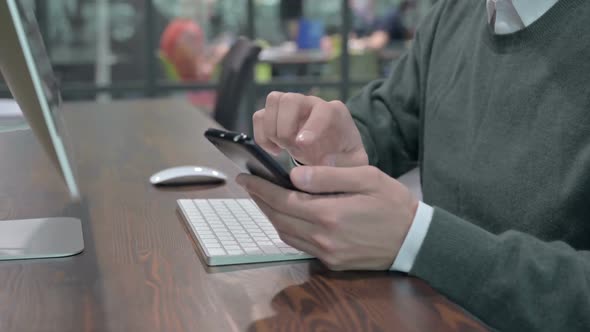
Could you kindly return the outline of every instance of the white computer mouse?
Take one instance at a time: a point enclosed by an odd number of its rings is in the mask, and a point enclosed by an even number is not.
[[[150,183],[154,185],[170,185],[193,184],[208,184],[226,181],[227,176],[221,172],[207,167],[197,166],[180,166],[178,167],[174,167],[163,170],[156,173],[150,177]]]

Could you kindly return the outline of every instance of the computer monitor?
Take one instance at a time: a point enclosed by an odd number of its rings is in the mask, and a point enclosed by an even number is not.
[[[23,2],[15,0],[0,0],[0,71],[13,96],[20,107],[29,125],[46,152],[51,162],[61,174],[72,198],[78,198],[79,192],[73,170],[67,156],[63,141],[65,128],[59,112],[61,103],[60,93],[39,30],[32,8]],[[79,219],[71,218],[40,218],[36,219],[0,221],[0,260],[67,256],[81,252],[83,248],[81,223]]]

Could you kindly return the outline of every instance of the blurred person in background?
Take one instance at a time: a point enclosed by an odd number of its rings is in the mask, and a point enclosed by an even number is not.
[[[174,68],[177,76],[176,78],[182,82],[203,83],[210,82],[214,76],[217,65],[221,62],[223,58],[229,49],[228,43],[223,42],[208,44],[203,29],[194,19],[182,17],[172,19],[162,34],[160,41],[160,49],[161,57]],[[201,106],[212,111],[216,100],[216,94],[212,91],[196,91],[188,95],[193,105],[197,106]],[[206,17],[210,17],[210,9],[214,2],[208,2],[208,9]]]
[[[361,1],[362,5],[358,4],[359,0],[353,1],[351,7],[357,19],[357,22],[354,30],[356,35],[352,42],[357,44],[362,48],[366,48],[374,50],[379,50],[385,48],[395,41],[405,41],[413,38],[413,30],[410,17],[416,9],[416,0],[403,0],[399,5],[391,7],[384,16],[376,17],[372,2],[367,0]]]
[[[283,31],[287,41],[296,41],[299,29],[299,21],[303,16],[304,11],[304,7],[303,0],[280,0],[279,15],[283,29]]]
[[[160,41],[160,49],[163,55],[174,67],[179,77],[183,81],[208,81],[212,73],[212,62],[204,55],[204,34],[200,26],[190,19],[181,18],[177,19],[173,19],[165,29]]]

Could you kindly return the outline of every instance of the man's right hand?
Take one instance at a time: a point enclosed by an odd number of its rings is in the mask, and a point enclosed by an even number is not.
[[[368,158],[362,142],[360,134],[351,116],[349,111],[343,103],[338,101],[327,102],[317,97],[292,93],[272,92],[267,96],[265,108],[256,112],[253,117],[255,141],[266,151],[275,155],[286,149],[293,158],[306,165],[319,165],[349,167],[368,165]]]

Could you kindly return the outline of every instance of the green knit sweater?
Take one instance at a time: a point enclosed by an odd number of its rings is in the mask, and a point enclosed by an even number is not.
[[[542,17],[524,30],[508,35],[495,35],[487,23],[485,0],[439,0],[419,30],[412,49],[398,61],[388,79],[370,84],[348,104],[362,136],[371,163],[394,177],[420,165],[424,201],[435,207],[432,223],[410,274],[422,279],[494,328],[505,331],[590,331],[590,155],[590,0],[561,0]]]

